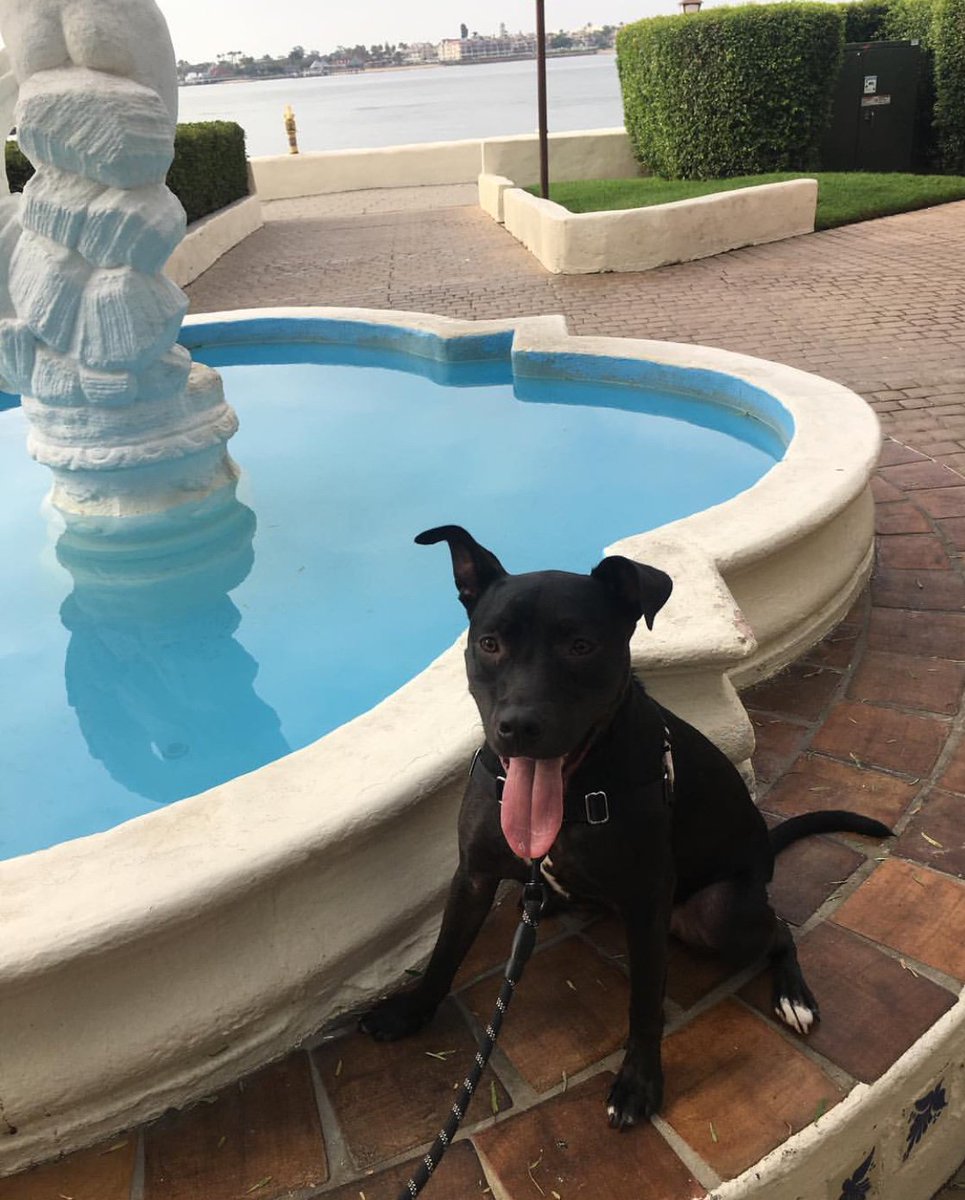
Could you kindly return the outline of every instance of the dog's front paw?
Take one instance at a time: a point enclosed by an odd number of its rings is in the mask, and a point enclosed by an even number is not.
[[[380,1041],[393,1041],[414,1034],[430,1020],[435,1010],[419,997],[418,993],[403,992],[382,1001],[359,1019],[359,1029]]]
[[[659,1067],[646,1071],[635,1065],[625,1061],[609,1093],[607,1100],[607,1111],[610,1127],[623,1131],[640,1120],[646,1119],[658,1111],[662,1103],[663,1091],[663,1077]]]

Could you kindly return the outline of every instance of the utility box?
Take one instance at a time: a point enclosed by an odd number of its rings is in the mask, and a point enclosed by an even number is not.
[[[916,134],[919,124],[920,93],[926,77],[927,58],[917,41],[883,41],[845,45],[842,67],[835,86],[830,124],[822,142],[821,161],[823,169],[833,171],[905,172],[914,171],[916,160]]]

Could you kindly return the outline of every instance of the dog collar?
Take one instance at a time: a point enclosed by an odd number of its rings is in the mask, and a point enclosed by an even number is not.
[[[611,798],[604,789],[582,792],[567,786],[564,796],[563,824],[577,824],[600,825],[607,824],[611,816]],[[502,803],[502,791],[505,780],[501,761],[487,743],[476,750],[469,769],[469,778],[482,776],[492,785],[498,803]],[[668,806],[673,802],[674,770],[672,747],[669,731],[665,725],[663,730],[662,769],[661,776],[646,783],[646,787],[662,783],[665,802]]]

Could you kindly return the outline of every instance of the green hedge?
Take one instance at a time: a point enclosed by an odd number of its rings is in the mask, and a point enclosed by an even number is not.
[[[167,184],[182,203],[189,223],[218,210],[248,194],[248,180],[244,130],[235,122],[216,121],[177,125],[175,137],[175,156],[167,177]],[[6,167],[11,191],[20,191],[35,170],[14,141],[6,143]]]
[[[30,162],[20,150],[16,142],[7,140],[6,144],[5,153],[6,170],[9,187],[12,192],[20,192],[29,178],[34,174],[34,168]]]
[[[712,9],[697,14],[645,19],[624,27],[617,36],[618,66],[623,94],[626,127],[637,157],[659,175],[680,178],[710,178],[788,169],[810,169],[817,164],[818,143],[829,118],[832,86],[840,67],[845,17],[835,4],[792,3]]]
[[[838,6],[844,16],[844,29],[843,34],[845,43],[859,43],[885,39],[887,35],[885,29],[891,7],[889,0],[852,0]]]
[[[177,125],[175,139],[175,156],[167,178],[167,184],[184,206],[189,223],[220,209],[248,194],[248,179],[244,129],[235,122],[213,121]]]
[[[932,30],[932,39],[935,55],[935,126],[943,170],[948,173],[965,173],[965,0],[936,0]]]

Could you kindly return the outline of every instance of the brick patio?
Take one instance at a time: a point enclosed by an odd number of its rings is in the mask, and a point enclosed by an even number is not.
[[[189,288],[194,311],[272,304],[388,306],[472,317],[564,311],[572,331],[695,340],[779,359],[827,375],[863,392],[889,432],[877,477],[878,564],[874,580],[841,625],[789,670],[743,694],[756,728],[761,807],[773,820],[808,809],[847,805],[891,823],[899,836],[886,846],[857,837],[820,837],[795,845],[781,857],[773,890],[776,908],[795,926],[803,966],[822,1004],[823,1022],[805,1041],[770,1019],[763,981],[676,948],[668,987],[667,1100],[660,1121],[620,1137],[606,1128],[602,1099],[620,1059],[628,987],[622,933],[615,920],[568,914],[548,921],[461,1140],[424,1193],[428,1200],[462,1200],[483,1192],[523,1200],[540,1196],[692,1200],[743,1169],[837,1103],[858,1082],[872,1082],[953,1003],[965,980],[965,569],[965,203],[635,276],[550,277],[507,235],[472,207],[325,216],[321,204],[298,200],[270,205],[270,223]],[[283,1197],[390,1200],[441,1122],[493,999],[516,915],[511,896],[495,911],[434,1025],[410,1041],[382,1047],[353,1032],[307,1046],[203,1103],[68,1159],[0,1183],[0,1200],[279,1200]],[[965,1168],[942,1194],[942,1200],[964,1194]]]

